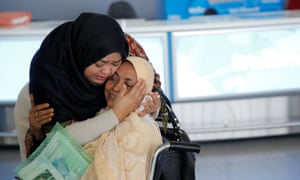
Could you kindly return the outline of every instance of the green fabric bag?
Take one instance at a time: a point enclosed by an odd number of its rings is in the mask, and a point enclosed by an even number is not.
[[[67,180],[75,180],[80,178],[93,160],[92,158],[74,138],[58,123],[57,123],[47,135],[47,136],[37,149],[29,156],[26,160],[16,167],[15,171],[17,178],[26,180],[33,179],[51,179],[60,180],[58,179]]]

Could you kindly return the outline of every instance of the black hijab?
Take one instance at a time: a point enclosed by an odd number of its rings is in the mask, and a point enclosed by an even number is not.
[[[123,58],[127,57],[128,53],[128,45],[121,28],[115,20],[105,15],[90,13],[83,13],[74,21],[66,22],[53,30],[45,39],[42,43],[40,48],[36,53],[32,60],[30,70],[30,92],[33,94],[36,105],[47,102],[55,109],[55,114],[52,120],[48,125],[52,125],[56,122],[63,122],[69,120],[81,121],[91,117],[101,108],[106,106],[104,94],[104,85],[98,86],[90,84],[83,74],[85,68],[113,52],[120,52]]]

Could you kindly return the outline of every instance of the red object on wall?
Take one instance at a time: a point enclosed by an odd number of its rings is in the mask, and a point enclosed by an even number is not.
[[[294,10],[296,9],[300,9],[300,1],[298,0],[288,0],[288,2],[287,9]]]
[[[23,25],[27,24],[31,21],[32,15],[30,12],[21,12],[15,11],[11,12],[12,11],[8,12],[0,12],[0,26],[12,26]]]

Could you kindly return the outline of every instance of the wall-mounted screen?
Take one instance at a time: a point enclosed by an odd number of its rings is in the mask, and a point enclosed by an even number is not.
[[[17,36],[13,37],[0,37],[0,80],[1,84],[0,97],[0,104],[11,103],[15,102],[20,91],[24,84],[29,81],[29,69],[31,60],[34,54],[39,47],[43,38],[42,36],[22,36],[20,37]]]
[[[228,98],[243,98],[257,96],[284,95],[300,92],[300,25],[279,25],[277,26],[240,28],[191,32],[176,32],[172,33],[172,39],[174,99],[176,101],[212,100]]]
[[[135,33],[130,34],[135,38],[145,51],[156,71],[160,76],[160,77],[162,84],[162,89],[167,92],[169,91],[168,86],[168,73],[167,75],[168,70],[167,61],[168,57],[167,52],[168,52],[167,39],[167,35],[168,34],[164,33]]]

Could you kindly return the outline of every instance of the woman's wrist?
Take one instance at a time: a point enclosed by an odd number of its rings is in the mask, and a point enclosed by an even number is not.
[[[41,129],[37,129],[32,127],[30,127],[30,132],[37,141],[39,141],[43,140],[45,136],[42,132]]]

